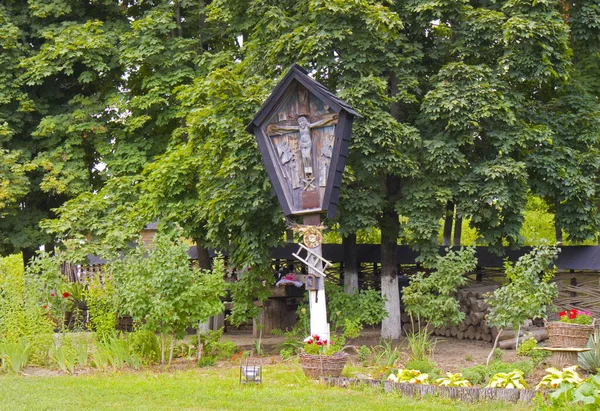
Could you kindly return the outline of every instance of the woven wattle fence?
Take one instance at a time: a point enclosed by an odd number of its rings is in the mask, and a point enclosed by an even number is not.
[[[428,396],[453,399],[459,400],[465,402],[489,401],[526,402],[530,402],[541,392],[533,390],[496,388],[460,387],[442,387],[431,385],[421,385],[379,380],[324,377],[320,379],[331,386],[349,388],[363,386],[371,386],[377,388],[382,388],[387,392],[401,392],[403,395],[415,397],[424,397]],[[547,395],[543,391],[541,395]]]

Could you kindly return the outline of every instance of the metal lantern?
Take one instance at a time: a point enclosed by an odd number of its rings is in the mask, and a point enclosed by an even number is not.
[[[254,361],[250,364],[248,359],[246,359],[246,363],[244,365],[243,360],[240,363],[240,383],[262,383],[262,364],[260,361],[257,365],[256,361]]]

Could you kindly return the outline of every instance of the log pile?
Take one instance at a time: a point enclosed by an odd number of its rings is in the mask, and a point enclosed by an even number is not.
[[[497,284],[479,284],[462,289],[457,291],[457,299],[459,300],[460,310],[465,313],[465,319],[459,325],[448,324],[430,329],[435,336],[448,337],[452,337],[461,340],[465,339],[486,341],[492,343],[498,334],[498,329],[488,325],[485,319],[488,307],[484,300],[487,294],[492,292],[499,287]],[[542,341],[548,338],[547,331],[543,328],[535,327],[529,319],[526,323],[521,326],[518,336],[520,342],[524,337],[528,338],[533,337],[538,341]],[[511,328],[503,331],[499,339],[499,347],[505,349],[514,349],[516,345],[517,333]],[[413,330],[413,326],[407,313],[402,313],[403,331],[408,334]],[[416,324],[415,331],[418,331],[419,324]]]
[[[461,311],[465,313],[465,317],[464,321],[457,325],[448,324],[444,326],[434,329],[434,335],[449,337],[455,337],[460,340],[466,339],[492,342],[497,334],[497,330],[493,327],[489,327],[484,319],[487,312],[487,305],[484,300],[486,294],[494,291],[499,286],[495,285],[477,285],[457,291],[457,297],[459,301]]]

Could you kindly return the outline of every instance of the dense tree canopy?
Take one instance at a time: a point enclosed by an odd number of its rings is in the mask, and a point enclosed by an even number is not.
[[[399,238],[415,247],[424,261],[434,264],[440,220],[448,204],[456,205],[457,215],[468,218],[484,243],[496,248],[523,243],[520,232],[528,193],[541,196],[556,214],[556,226],[576,242],[596,237],[598,230],[598,139],[600,131],[600,1],[514,0],[499,1],[363,0],[225,0],[119,1],[30,0],[4,2],[0,9],[0,142],[1,146],[0,225],[2,252],[27,249],[51,239],[36,225],[59,208],[57,219],[45,224],[55,236],[75,238],[88,236],[115,246],[131,239],[144,223],[158,219],[177,222],[203,246],[228,247],[233,267],[252,266],[238,292],[255,294],[271,246],[281,240],[285,222],[271,190],[252,136],[243,130],[275,83],[293,62],[299,64],[364,115],[355,125],[338,218],[343,235],[378,224],[382,230],[383,292],[390,297],[395,285],[394,247]],[[396,315],[398,302],[389,301],[388,311]]]

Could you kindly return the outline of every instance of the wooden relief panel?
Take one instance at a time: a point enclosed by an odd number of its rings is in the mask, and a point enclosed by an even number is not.
[[[327,183],[335,141],[335,129],[338,122],[338,114],[334,112],[321,100],[299,83],[295,83],[289,90],[262,127],[271,147],[271,151],[274,155],[273,161],[284,192],[293,211],[300,212],[323,208],[323,199]]]

